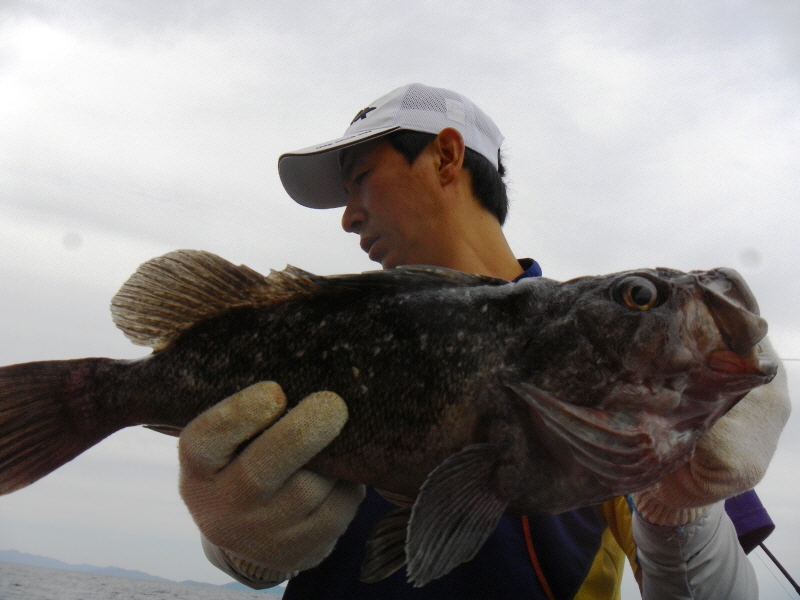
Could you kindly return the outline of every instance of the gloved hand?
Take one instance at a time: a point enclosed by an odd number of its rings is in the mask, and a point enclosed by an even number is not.
[[[279,420],[286,408],[286,397],[275,382],[261,382],[237,393],[204,412],[186,426],[179,440],[180,476],[180,493],[203,536],[222,550],[235,570],[252,580],[281,581],[301,570],[313,567],[327,556],[352,519],[364,495],[364,486],[316,474],[301,468],[337,436],[348,417],[347,407],[339,396],[331,392],[320,392],[309,396]],[[249,441],[249,445],[237,454],[243,444]]]
[[[785,371],[782,363],[773,381],[750,392],[715,424],[699,441],[691,459],[677,470],[652,486],[633,495],[634,505],[646,520],[657,525],[682,525],[695,520],[706,512],[707,506],[751,489],[761,480],[775,451],[779,436],[788,418],[791,409]],[[759,352],[778,360],[768,340],[764,339],[759,345]]]

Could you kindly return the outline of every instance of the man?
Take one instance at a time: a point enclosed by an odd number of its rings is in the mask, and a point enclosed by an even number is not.
[[[407,584],[402,570],[382,582],[366,584],[357,581],[365,543],[374,522],[394,507],[372,490],[305,471],[302,466],[337,435],[347,419],[346,401],[331,393],[313,394],[284,416],[285,400],[277,384],[258,384],[218,404],[191,423],[181,436],[181,493],[202,533],[207,554],[219,568],[257,588],[290,578],[285,598],[617,598],[625,554],[630,559],[646,598],[755,598],[755,577],[720,501],[752,487],[763,475],[788,414],[788,394],[782,377],[750,394],[703,438],[690,464],[629,500],[623,498],[558,515],[506,516],[474,559],[420,589]],[[278,166],[285,189],[297,202],[313,208],[345,207],[341,225],[359,236],[362,249],[386,269],[408,264],[429,264],[512,280],[542,274],[534,260],[517,261],[501,230],[508,209],[499,150],[503,139],[493,121],[469,100],[451,91],[411,84],[383,96],[358,113],[343,138],[282,156]]]

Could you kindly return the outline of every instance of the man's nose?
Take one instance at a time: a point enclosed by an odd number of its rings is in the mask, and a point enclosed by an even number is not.
[[[357,202],[355,199],[351,199],[346,206],[342,218],[342,227],[345,232],[359,234],[364,222],[364,215]]]

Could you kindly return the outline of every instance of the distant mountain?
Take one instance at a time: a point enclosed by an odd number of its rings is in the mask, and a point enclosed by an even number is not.
[[[65,563],[58,560],[20,552],[13,550],[0,551],[0,562],[59,569],[92,573],[104,575],[171,583],[209,587],[217,587],[225,589],[240,590],[252,592],[257,591],[247,587],[236,581],[221,585],[217,585],[189,580],[178,582],[135,570],[129,570],[111,566],[101,567],[86,564],[76,565]],[[261,592],[274,595],[283,593],[284,588],[274,588],[261,590]]]
[[[164,582],[171,582],[171,580],[151,575],[143,572],[132,570],[128,570],[116,567],[99,567],[85,564],[77,565],[68,564],[58,560],[20,552],[13,550],[0,551],[0,561],[18,564],[42,567],[55,568],[65,570],[87,572],[105,575]]]

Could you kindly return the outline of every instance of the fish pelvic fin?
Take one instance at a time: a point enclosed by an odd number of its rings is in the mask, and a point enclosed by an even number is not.
[[[446,574],[460,564],[472,559],[495,529],[508,504],[496,488],[495,474],[505,455],[506,445],[482,443],[470,445],[448,458],[432,471],[422,486],[412,510],[408,528],[406,547],[408,580],[416,587],[420,587]]]
[[[366,546],[365,558],[362,563],[360,575],[360,581],[367,583],[373,583],[387,578],[405,565],[407,561],[406,554],[406,541],[408,525],[411,515],[411,507],[395,510],[379,520],[375,525]]]
[[[97,414],[95,405],[89,397],[87,383],[96,365],[109,359],[91,359],[26,363],[0,368],[0,495],[18,490],[38,480],[71,460],[119,428],[104,421],[103,415]]]
[[[111,310],[114,322],[134,344],[148,346],[157,351],[164,348],[181,333],[198,323],[233,308],[251,306],[263,307],[301,296],[311,295],[319,290],[319,283],[323,278],[290,266],[283,271],[272,271],[269,276],[264,276],[244,265],[237,266],[211,253],[192,250],[178,250],[153,259],[141,265],[112,299]]]

